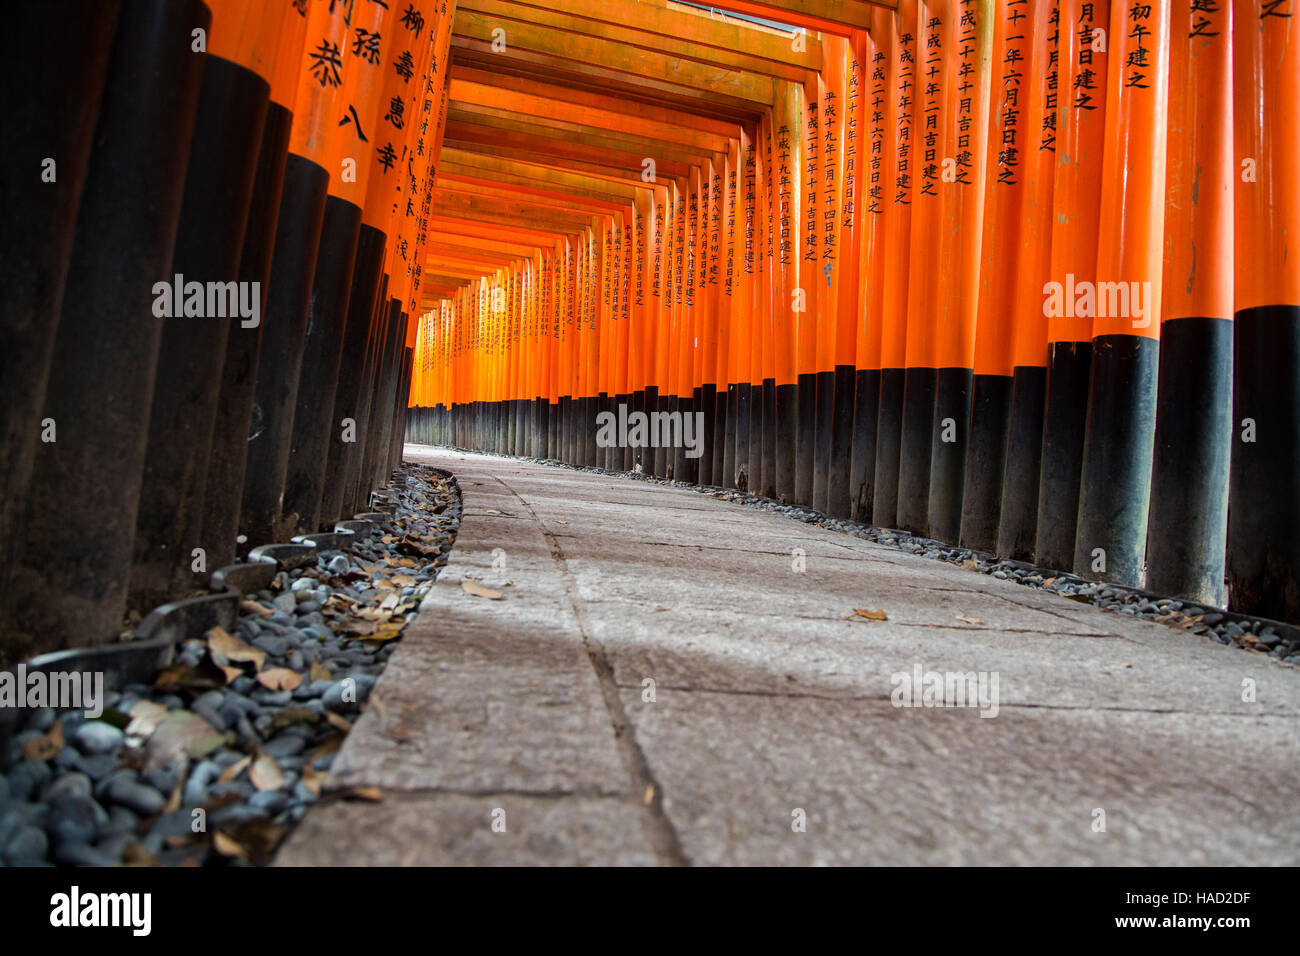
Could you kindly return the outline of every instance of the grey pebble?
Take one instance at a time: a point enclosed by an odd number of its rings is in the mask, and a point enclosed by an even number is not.
[[[73,741],[82,752],[90,756],[115,752],[125,742],[122,730],[104,721],[93,720],[85,723],[74,734]]]
[[[25,760],[10,769],[7,774],[10,792],[15,799],[26,800],[42,784],[52,776],[52,772],[46,763],[42,761]]]
[[[44,859],[48,852],[48,840],[44,832],[34,826],[24,826],[18,830],[0,850],[10,862]]]
[[[113,802],[124,806],[144,816],[150,816],[161,811],[167,801],[161,793],[144,783],[125,777],[117,777],[105,789],[105,796]]]

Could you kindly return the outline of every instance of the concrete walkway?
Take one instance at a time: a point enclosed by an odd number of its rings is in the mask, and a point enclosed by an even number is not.
[[[326,791],[368,786],[383,791],[380,802],[327,798],[312,809],[279,854],[280,864],[1300,864],[1300,672],[1207,639],[683,489],[502,459],[409,446],[406,458],[450,469],[459,479],[466,511],[449,564],[411,625],[335,763]],[[921,671],[996,674],[999,709],[895,707],[891,675]],[[464,590],[468,579],[503,593],[497,601]],[[854,610],[884,610],[887,621],[868,620]],[[1242,701],[1245,680],[1255,681],[1255,702]]]

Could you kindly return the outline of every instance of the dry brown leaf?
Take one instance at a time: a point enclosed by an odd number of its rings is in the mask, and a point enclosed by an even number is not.
[[[183,689],[200,690],[209,690],[224,686],[227,682],[226,673],[206,655],[197,668],[184,664],[175,664],[161,671],[156,678],[153,686],[158,690],[173,693]]]
[[[326,718],[331,725],[345,733],[349,732],[352,728],[352,724],[347,719],[336,713],[331,711],[327,711]]]
[[[141,700],[134,704],[128,713],[132,719],[125,730],[126,735],[146,738],[151,736],[161,720],[167,715],[168,711],[165,706],[146,700]]]
[[[555,522],[559,524],[566,525],[569,523],[567,520],[561,519],[555,519]]]
[[[371,802],[381,802],[383,799],[383,793],[381,789],[377,787],[355,787],[343,792],[342,796],[346,799],[355,800],[361,800]]]
[[[321,758],[337,753],[341,746],[345,738],[345,733],[339,733],[328,738],[319,745],[304,761],[304,765],[310,765]]]
[[[395,574],[391,579],[392,583],[399,587],[415,587],[418,583],[417,579],[410,575],[402,574]]]
[[[380,610],[390,610],[396,607],[400,601],[400,594],[396,593],[389,593],[384,598],[379,605]]]
[[[252,756],[246,756],[223,770],[218,779],[221,782],[226,783],[236,780],[243,771],[250,766],[252,760]]]
[[[59,753],[65,746],[65,742],[61,722],[55,724],[46,734],[26,741],[23,750],[25,759],[46,761],[51,759]]]
[[[374,632],[376,628],[375,624],[367,621],[355,619],[349,619],[341,624],[337,629],[345,635],[362,636],[368,635]]]
[[[152,867],[161,866],[160,862],[140,843],[133,841],[126,844],[122,852],[123,865],[135,867],[151,866]]]
[[[284,780],[283,774],[275,760],[270,754],[261,751],[253,761],[249,772],[250,780],[259,791],[278,790],[283,786]]]
[[[286,668],[271,668],[257,674],[257,681],[273,692],[287,690],[291,691],[297,689],[302,684],[302,674]]]
[[[301,782],[314,794],[319,796],[322,786],[327,774],[322,771],[318,771],[309,766],[304,766],[301,772]]]
[[[979,568],[978,562],[973,559],[967,559],[961,563],[961,567],[968,569],[975,570]]]
[[[309,674],[309,677],[312,682],[319,680],[330,680],[332,677],[330,670],[318,660],[312,662]]]
[[[980,624],[984,623],[981,618],[970,616],[963,613],[959,613],[955,615],[956,619],[965,623],[972,624]]]
[[[374,580],[374,585],[377,589],[388,590],[393,590],[396,586],[393,581],[382,577]]]
[[[239,602],[239,609],[244,612],[253,614],[263,618],[270,618],[274,613],[274,611],[257,602],[246,599]]]
[[[876,621],[883,621],[887,620],[887,615],[883,610],[877,609],[868,609],[854,608],[854,614],[865,619]]]
[[[244,676],[244,671],[240,668],[232,666],[221,666],[221,669],[226,676],[227,684],[231,683],[240,676]]]
[[[225,742],[225,735],[217,731],[203,718],[187,711],[177,710],[168,713],[160,720],[147,745],[147,769],[163,769],[172,766],[185,757],[198,759],[205,756]]]
[[[236,841],[220,831],[216,831],[213,836],[213,848],[222,855],[247,860],[249,856],[248,851]]]
[[[495,600],[499,600],[503,598],[503,594],[469,579],[463,579],[461,585],[463,590],[472,595],[483,597]]]
[[[208,645],[210,650],[220,654],[232,662],[251,662],[258,671],[263,667],[266,657],[266,652],[251,646],[231,635],[220,626],[215,626],[207,634]]]
[[[183,790],[187,775],[183,772],[178,774],[177,781],[172,790],[165,804],[163,811],[164,814],[174,812],[180,808]]]
[[[401,636],[401,632],[405,621],[385,623],[375,626],[371,633],[362,635],[350,635],[342,638],[346,641],[360,640],[366,642],[380,643],[392,640]]]

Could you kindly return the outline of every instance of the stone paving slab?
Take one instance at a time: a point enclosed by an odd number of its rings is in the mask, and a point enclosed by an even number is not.
[[[464,517],[451,560],[398,647],[326,782],[326,794],[377,786],[382,803],[327,798],[310,812],[280,853],[281,864],[1133,864],[1295,864],[1300,862],[1300,824],[1290,806],[1300,785],[1300,671],[1201,637],[686,489],[499,458],[408,446],[407,458],[453,470],[463,491]],[[975,708],[893,707],[894,677],[924,671],[998,675],[998,715],[984,719]],[[471,596],[460,585],[466,578],[498,590],[502,600]],[[856,620],[853,608],[883,609],[887,621]],[[492,830],[493,810],[506,812],[505,833]],[[1243,681],[1254,681],[1256,701],[1242,701]],[[807,820],[802,832],[791,826],[797,809]]]

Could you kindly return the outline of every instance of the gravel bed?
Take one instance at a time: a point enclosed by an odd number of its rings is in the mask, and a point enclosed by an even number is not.
[[[715,486],[704,486],[650,475],[568,464],[557,460],[502,455],[455,447],[456,452],[482,454],[607,476],[687,489],[719,499],[764,510],[931,559],[940,560],[1001,579],[1061,594],[1069,599],[1199,634],[1223,644],[1269,656],[1284,665],[1300,666],[1300,628],[1121,586],[1088,580],[1070,572],[1047,569],[896,530],[828,516],[810,507],[784,504],[768,498]]]
[[[105,694],[103,716],[89,720],[82,711],[31,710],[0,761],[0,865],[245,865],[266,863],[281,840],[318,797],[322,783],[351,724],[361,712],[400,635],[445,562],[461,519],[460,495],[455,483],[424,466],[406,465],[406,483],[387,490],[397,507],[368,540],[346,551],[321,550],[315,565],[279,573],[269,589],[245,596],[234,634],[216,629],[181,642],[173,663],[149,685],[133,684]]]

